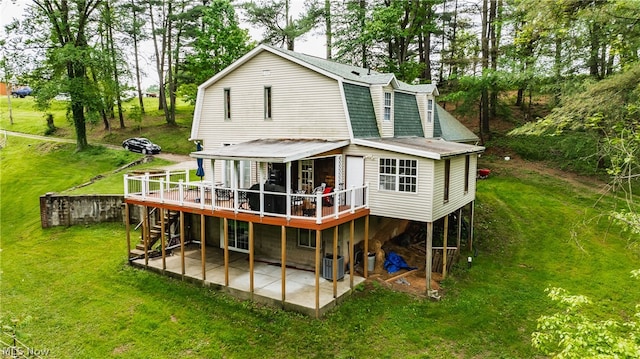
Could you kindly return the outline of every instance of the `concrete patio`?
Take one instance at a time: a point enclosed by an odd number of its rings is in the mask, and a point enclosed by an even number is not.
[[[146,267],[144,258],[132,260],[131,264],[138,267],[150,269],[164,274],[209,286],[225,291],[236,297],[275,307],[296,311],[311,316],[321,316],[334,307],[351,292],[349,271],[346,271],[343,279],[336,281],[336,294],[334,298],[334,281],[319,277],[319,305],[316,309],[316,274],[312,271],[300,269],[286,268],[284,302],[282,292],[282,267],[278,264],[267,263],[256,259],[253,266],[253,294],[250,287],[250,269],[249,254],[229,251],[228,286],[225,285],[224,251],[220,248],[205,247],[206,262],[204,281],[202,274],[201,250],[199,245],[191,244],[185,246],[184,261],[185,259],[184,276],[182,272],[182,262],[179,248],[174,249],[172,254],[165,257],[166,269],[163,270],[162,257],[149,258]],[[354,275],[353,282],[354,287],[364,281],[363,277]]]

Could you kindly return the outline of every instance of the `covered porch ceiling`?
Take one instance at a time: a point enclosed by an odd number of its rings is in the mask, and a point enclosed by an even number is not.
[[[252,161],[279,163],[284,163],[291,162],[315,156],[344,147],[349,145],[349,140],[330,141],[319,139],[259,139],[227,146],[199,151],[190,153],[190,156],[196,158],[219,160]]]

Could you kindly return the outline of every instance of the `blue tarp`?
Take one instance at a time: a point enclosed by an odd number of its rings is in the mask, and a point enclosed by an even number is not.
[[[384,264],[384,269],[388,271],[389,275],[403,269],[412,270],[417,268],[413,267],[410,267],[401,256],[394,252],[389,252],[386,257]]]

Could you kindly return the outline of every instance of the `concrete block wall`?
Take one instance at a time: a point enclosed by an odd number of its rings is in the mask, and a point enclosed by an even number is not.
[[[61,195],[53,193],[48,193],[40,197],[40,202],[41,224],[43,228],[62,226],[82,225],[106,222],[118,222],[123,223],[124,219],[124,209],[123,204],[124,200],[122,195]]]

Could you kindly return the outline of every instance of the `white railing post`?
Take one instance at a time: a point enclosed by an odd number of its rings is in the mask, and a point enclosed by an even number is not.
[[[333,200],[334,214],[336,219],[339,218],[339,196],[338,192],[333,191]]]
[[[322,223],[322,195],[321,193],[317,193],[316,196],[316,223],[318,224]]]
[[[355,186],[351,186],[353,187],[350,190],[350,209],[351,213],[353,213],[355,212],[356,194],[356,190]]]
[[[185,174],[186,182],[188,183],[190,182],[189,175],[189,170],[187,169],[185,169]]]
[[[179,190],[179,199],[180,205],[183,205],[184,201],[184,192],[183,179],[179,179],[179,184],[178,182]]]
[[[170,170],[166,170],[165,172],[166,182],[168,186],[168,188],[172,187],[170,186],[171,180],[171,174]]]
[[[205,187],[202,182],[201,184],[200,182],[200,205],[201,209],[204,209],[205,203]]]
[[[129,178],[128,174],[125,174],[124,177],[124,196],[125,198],[128,197],[129,193],[128,176]]]
[[[369,182],[367,182],[366,184],[365,182],[365,187],[362,189],[365,190],[365,208],[369,209]]]
[[[162,203],[164,203],[165,202],[164,197],[165,197],[164,184],[164,180],[165,179],[161,178],[159,180],[160,201]]]

